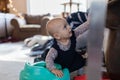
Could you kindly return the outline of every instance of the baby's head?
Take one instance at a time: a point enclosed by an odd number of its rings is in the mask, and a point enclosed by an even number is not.
[[[58,39],[67,37],[71,36],[68,34],[71,34],[71,28],[70,27],[64,18],[55,18],[49,21],[48,22],[46,26],[46,28],[49,34],[55,38]]]

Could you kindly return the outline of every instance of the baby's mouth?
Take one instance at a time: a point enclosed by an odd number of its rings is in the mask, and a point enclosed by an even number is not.
[[[72,35],[72,32],[70,30],[69,34]]]

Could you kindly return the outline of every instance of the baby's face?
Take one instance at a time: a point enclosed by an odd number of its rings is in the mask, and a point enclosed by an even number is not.
[[[58,24],[57,29],[58,27],[57,32],[60,38],[65,39],[66,38],[70,38],[72,35],[71,29],[69,25],[68,25],[66,21],[62,20],[58,22]]]

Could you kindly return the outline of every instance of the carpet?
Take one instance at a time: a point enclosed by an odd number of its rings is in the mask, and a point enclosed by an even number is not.
[[[0,43],[0,80],[19,80],[19,74],[20,72],[23,68],[25,63],[27,62],[32,63],[34,58],[35,57],[30,57],[26,54],[30,54],[29,53],[31,49],[32,48],[29,48],[25,46],[24,45],[23,41],[19,41],[21,42],[12,42]]]
[[[22,41],[19,42],[10,42],[0,43],[0,80],[19,80],[19,76],[20,72],[24,67],[24,65],[26,62],[33,63],[34,57],[31,57],[27,55],[31,53],[30,52],[31,48],[29,48],[25,46],[24,47],[24,42]],[[71,74],[71,78],[72,78],[76,75],[76,71],[75,73]]]

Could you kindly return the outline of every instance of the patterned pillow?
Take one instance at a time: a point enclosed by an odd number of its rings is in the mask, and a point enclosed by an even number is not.
[[[78,12],[73,13],[69,16],[68,16],[66,20],[67,20],[68,24],[73,28],[71,29],[74,29],[83,23],[87,20],[87,13],[78,11]]]

